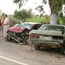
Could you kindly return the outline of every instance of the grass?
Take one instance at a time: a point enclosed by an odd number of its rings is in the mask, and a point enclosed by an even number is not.
[[[32,18],[27,18],[27,20],[25,21],[30,22],[34,22],[41,23],[46,24],[44,23],[49,23],[49,17],[34,17]],[[11,26],[16,25],[14,24],[18,23],[23,21],[19,19],[15,19],[14,17],[9,17]]]
[[[36,22],[40,23],[45,22],[45,17],[39,17],[35,18],[28,18],[27,21],[32,22]]]

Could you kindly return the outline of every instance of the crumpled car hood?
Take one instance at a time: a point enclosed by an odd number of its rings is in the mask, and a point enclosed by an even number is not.
[[[24,30],[26,29],[23,27],[11,27],[9,30],[9,31],[14,32],[19,32],[19,33],[23,31]]]

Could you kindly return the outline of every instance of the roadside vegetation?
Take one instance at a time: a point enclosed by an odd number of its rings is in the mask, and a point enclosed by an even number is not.
[[[40,16],[37,17],[27,18],[25,22],[35,22],[45,24],[49,24],[50,22],[50,17],[45,16],[39,17]],[[14,17],[11,15],[9,16],[10,22],[10,26],[13,26],[17,23],[23,22],[22,19],[18,19]],[[60,18],[59,17],[58,24],[60,24],[65,25],[65,17],[62,18],[64,19]]]
[[[46,20],[45,16],[43,17],[36,17],[28,18],[27,21],[32,22],[44,23],[46,23],[46,22],[45,18]],[[49,20],[49,19],[48,18],[48,20]]]
[[[11,26],[15,25],[16,23],[25,22],[35,22],[45,24],[49,24],[50,22],[50,16],[47,15],[43,15],[39,16],[41,15],[36,15],[32,13],[32,9],[29,9],[25,10],[27,9],[23,9],[19,11],[15,10],[14,15],[13,16],[9,16],[11,24]],[[62,13],[61,13],[58,18],[57,23],[58,24],[60,24],[65,25],[65,17],[63,17]]]
[[[9,16],[10,24],[10,26],[14,26],[16,24],[21,22],[21,20],[17,19],[12,16]]]
[[[49,24],[50,22],[50,16],[44,15],[46,16],[42,15],[43,16],[35,15],[33,14],[31,9],[27,10],[24,9],[19,11],[15,10],[14,15],[9,15],[10,22],[10,26],[14,26],[16,23],[25,22],[35,22],[45,24]],[[60,14],[58,18],[58,19],[57,23],[60,24],[65,25],[65,16],[64,18],[62,14]],[[3,12],[2,17],[4,14]],[[0,18],[1,20],[1,16]]]
[[[41,23],[46,24],[47,23],[48,25],[49,21],[49,16],[47,20],[46,17],[33,17],[31,18],[27,18],[26,21],[25,20],[24,22],[32,22]],[[23,19],[17,19],[12,16],[9,16],[10,22],[11,27],[12,26],[16,24],[17,23],[19,23],[24,21],[22,20]]]

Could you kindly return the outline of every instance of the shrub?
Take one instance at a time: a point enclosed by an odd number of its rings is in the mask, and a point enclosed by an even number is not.
[[[20,23],[21,20],[18,20],[13,17],[14,16],[9,16],[10,24],[10,26],[14,26],[16,23]]]

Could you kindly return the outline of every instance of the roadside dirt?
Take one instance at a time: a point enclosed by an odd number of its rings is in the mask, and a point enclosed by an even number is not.
[[[33,46],[31,50],[31,45],[19,45],[20,44],[12,43],[12,42],[9,42],[4,39],[3,38],[1,39],[2,40],[2,42],[0,42],[0,45],[3,45],[1,47],[6,46],[4,48],[2,48],[3,51],[2,52],[4,55],[6,55],[7,57],[13,58],[19,60],[20,61],[26,62],[27,64],[29,64],[29,65],[65,65],[65,55],[62,55],[60,52],[61,52],[54,49],[44,49],[43,47],[41,50],[35,50]],[[6,51],[8,49],[9,51]],[[4,42],[6,42],[5,44]],[[11,53],[11,52],[13,52]],[[1,38],[1,37],[0,37]],[[4,53],[5,52],[5,53]],[[8,55],[7,55],[8,54]]]

